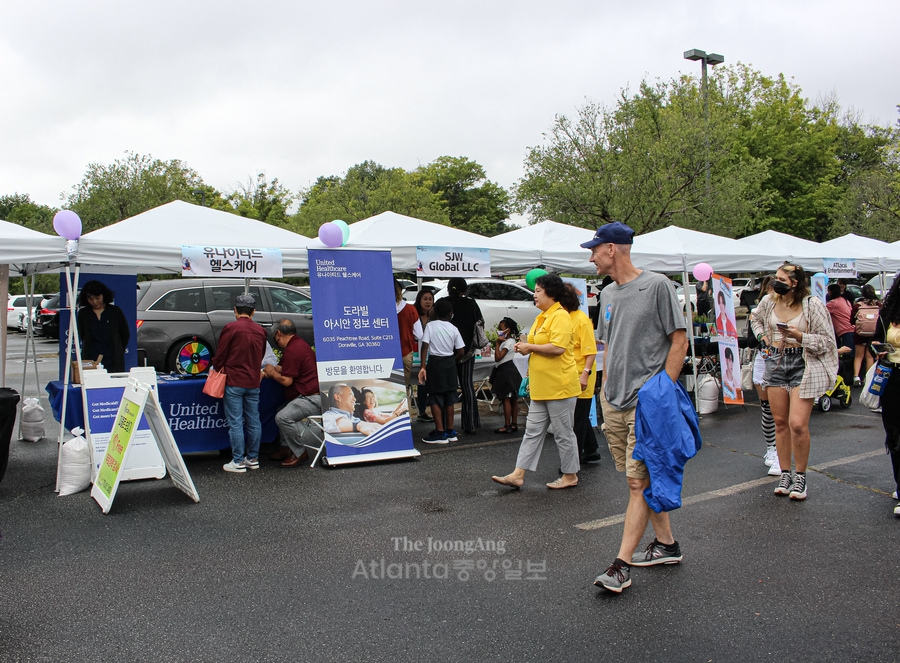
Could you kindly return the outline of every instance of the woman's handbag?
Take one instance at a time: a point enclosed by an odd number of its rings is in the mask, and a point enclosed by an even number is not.
[[[526,398],[530,397],[530,390],[529,377],[525,376],[522,380],[518,392],[518,396],[521,397]]]
[[[867,371],[863,388],[858,401],[865,407],[872,409],[877,409],[880,405],[880,396],[875,394],[870,391],[875,375],[878,364],[876,361]]]
[[[484,328],[484,324],[482,320],[480,320],[475,323],[473,339],[473,345],[475,349],[481,349],[489,345],[490,342],[486,335]]]
[[[213,368],[210,368],[206,382],[202,390],[204,394],[214,398],[223,398],[224,396],[226,383],[226,376],[224,372],[217,371]]]

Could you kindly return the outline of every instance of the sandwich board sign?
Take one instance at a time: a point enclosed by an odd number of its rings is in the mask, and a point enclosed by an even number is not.
[[[166,421],[155,391],[148,385],[132,377],[124,389],[119,402],[119,406],[91,493],[105,514],[110,511],[129,456],[133,449],[133,442],[142,416],[146,417],[159,451],[163,457],[170,476],[177,487],[191,497],[195,502],[199,502],[199,496]]]
[[[92,478],[96,478],[115,424],[120,398],[130,378],[137,378],[155,392],[157,379],[154,368],[137,367],[127,374],[111,374],[102,369],[84,371],[81,388],[85,415],[85,426],[92,456]],[[131,448],[127,464],[120,469],[120,481],[150,478],[162,479],[165,475],[166,468],[146,418],[140,418],[130,444]]]

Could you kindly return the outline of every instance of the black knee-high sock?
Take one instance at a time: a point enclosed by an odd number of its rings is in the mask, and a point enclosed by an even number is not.
[[[767,446],[775,446],[775,428],[773,416],[770,408],[769,401],[765,400],[761,400],[761,426]]]

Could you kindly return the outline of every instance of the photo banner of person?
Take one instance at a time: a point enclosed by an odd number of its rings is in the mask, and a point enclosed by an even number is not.
[[[731,279],[717,274],[712,274],[713,298],[722,384],[723,399],[726,404],[744,404],[743,395],[741,390],[740,359],[738,346],[735,310],[733,298],[733,287]]]
[[[487,278],[491,276],[490,267],[490,249],[423,246],[418,246],[416,250],[417,268],[416,277],[435,277],[445,279],[456,277],[468,278],[481,277]]]
[[[390,251],[309,249],[309,260],[315,347],[323,413],[322,418],[328,463],[334,465],[415,456],[420,455],[413,444],[403,372]]]
[[[737,337],[718,337],[718,344],[722,381],[723,400],[727,404],[743,404],[744,400],[741,385],[741,368],[738,341]]]
[[[713,294],[715,310],[715,328],[718,336],[724,336],[737,337],[735,310],[733,299],[732,279],[716,274],[712,274]]]

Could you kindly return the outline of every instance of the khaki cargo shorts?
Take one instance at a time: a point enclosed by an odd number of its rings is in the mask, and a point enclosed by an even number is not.
[[[632,458],[636,440],[635,435],[635,414],[636,408],[620,411],[608,404],[601,388],[601,407],[604,419],[601,429],[605,435],[610,452],[615,462],[617,471],[625,473],[627,478],[649,479],[649,473],[644,462]]]

